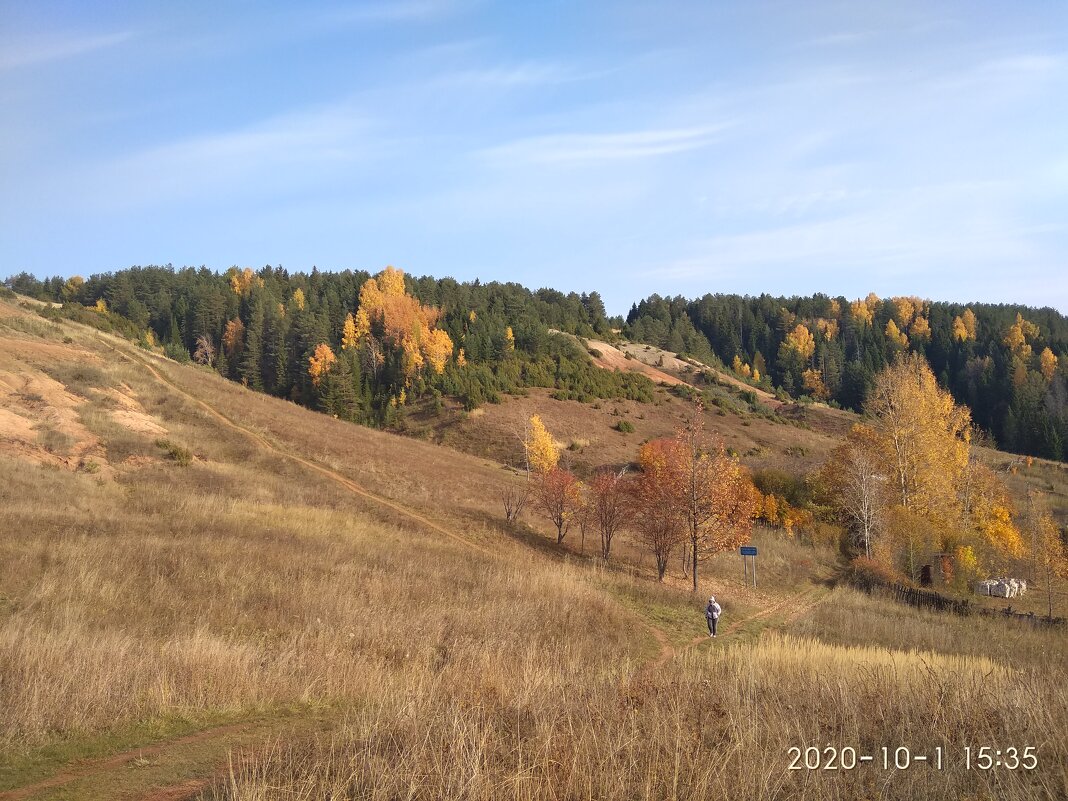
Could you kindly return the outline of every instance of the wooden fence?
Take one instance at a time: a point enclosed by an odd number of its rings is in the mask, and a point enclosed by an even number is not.
[[[1060,626],[1068,624],[1068,619],[1061,617],[1050,618],[1045,616],[1015,611],[1009,606],[1003,609],[992,609],[977,605],[966,599],[955,599],[933,591],[921,590],[898,583],[883,582],[867,576],[854,582],[857,586],[870,594],[879,594],[918,608],[957,614],[963,616],[975,615],[991,617],[1004,617],[1027,622],[1038,625],[1048,625]]]

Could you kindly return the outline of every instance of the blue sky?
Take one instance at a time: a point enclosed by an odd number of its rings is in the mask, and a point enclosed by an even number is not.
[[[1068,308],[1068,3],[897,2],[491,3],[472,0],[402,0],[345,4],[0,2],[0,273],[89,274],[141,263],[377,270],[390,263],[413,273],[601,292],[611,313],[650,293],[913,294],[939,299],[1022,302]]]

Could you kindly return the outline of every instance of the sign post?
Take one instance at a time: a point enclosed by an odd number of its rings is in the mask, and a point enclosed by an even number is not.
[[[756,559],[758,551],[755,546],[741,546],[740,553],[743,559],[743,574],[747,585],[748,583],[748,567],[747,558],[752,557],[753,588],[757,588],[757,582]]]

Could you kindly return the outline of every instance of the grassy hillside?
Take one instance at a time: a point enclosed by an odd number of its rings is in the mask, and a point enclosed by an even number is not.
[[[74,323],[51,324],[12,303],[0,301],[0,710],[0,798],[472,798],[884,798],[943,797],[1062,798],[1068,793],[1068,640],[1064,632],[924,614],[836,586],[838,554],[759,529],[761,587],[744,589],[737,555],[723,554],[710,561],[699,596],[686,592],[680,564],[658,585],[650,559],[625,541],[612,568],[599,565],[574,535],[558,548],[546,523],[530,515],[507,527],[497,501],[516,421],[536,408],[556,435],[577,441],[575,460],[629,461],[639,440],[670,430],[683,402],[660,389],[654,404],[560,402],[534,390],[427,434],[445,445],[364,428],[249,390],[204,369],[182,366]],[[834,443],[830,434],[716,406],[708,415],[740,452],[803,469]],[[871,752],[906,744],[916,754],[946,748],[945,769],[789,771],[789,748],[830,744]],[[1040,764],[1034,771],[967,771],[961,762],[965,745],[1037,746]],[[721,638],[707,638],[700,608],[713,590],[725,606]],[[635,424],[633,435],[611,429],[620,417]]]

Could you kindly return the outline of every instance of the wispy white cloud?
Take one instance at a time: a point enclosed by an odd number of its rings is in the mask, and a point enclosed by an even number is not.
[[[1044,75],[1057,71],[1063,67],[1064,63],[1063,58],[1045,53],[1024,53],[1006,57],[993,59],[982,63],[977,67],[977,72],[987,74],[1032,75]]]
[[[589,164],[625,160],[643,159],[685,152],[705,147],[714,142],[722,132],[732,125],[728,122],[703,126],[608,133],[580,133],[549,135],[528,138],[484,150],[484,155],[494,161],[509,163],[522,162],[541,164]]]
[[[94,191],[107,190],[104,194],[119,203],[136,202],[148,198],[172,200],[181,197],[236,193],[245,195],[266,188],[287,189],[309,180],[322,182],[341,169],[372,157],[371,139],[367,134],[370,124],[368,118],[346,102],[329,107],[305,110],[267,120],[242,128],[182,139],[140,151],[95,168],[89,182]]]
[[[135,36],[134,31],[122,31],[104,34],[65,34],[19,41],[0,43],[0,70],[56,61],[70,58],[122,44]]]
[[[849,46],[862,43],[871,39],[874,34],[870,31],[852,31],[848,32],[843,32],[816,37],[805,41],[801,43],[801,47],[834,47]]]
[[[511,87],[545,85],[577,80],[587,77],[557,64],[532,62],[509,66],[492,66],[476,69],[463,69],[446,73],[434,80],[434,84],[493,87]]]
[[[1014,217],[1011,202],[1001,202],[1022,192],[1021,187],[993,180],[915,187],[905,192],[884,194],[849,212],[785,225],[773,225],[709,237],[690,246],[689,253],[666,264],[648,268],[647,273],[684,280],[710,280],[737,275],[759,268],[770,271],[769,277],[807,270],[818,264],[822,280],[839,285],[892,280],[908,283],[922,276],[939,275],[945,284],[954,281],[967,286],[976,271],[1011,264],[1018,270],[1052,268],[1057,259],[1041,245],[1044,236],[1064,234],[1064,226],[1025,222]]]

